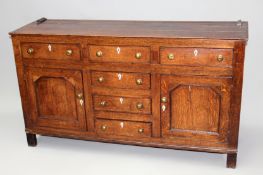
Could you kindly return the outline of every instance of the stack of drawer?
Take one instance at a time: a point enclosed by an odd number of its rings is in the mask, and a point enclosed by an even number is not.
[[[118,72],[113,72],[91,71],[91,82],[93,91],[92,95],[94,112],[95,114],[95,126],[97,134],[102,135],[116,135],[121,136],[144,137],[150,137],[152,131],[151,125],[152,103],[151,97],[149,96],[142,97],[135,92],[140,91],[150,94],[151,86],[151,79],[150,74],[144,73]],[[134,63],[138,63],[137,65],[150,62],[150,48],[146,47],[130,47],[126,46],[122,47],[114,46],[89,46],[89,58],[91,62],[103,62],[107,63],[111,62]],[[101,89],[101,91],[96,91],[97,89]],[[118,94],[111,92],[119,92]],[[128,94],[121,92],[129,92]],[[126,95],[119,95],[124,94]]]

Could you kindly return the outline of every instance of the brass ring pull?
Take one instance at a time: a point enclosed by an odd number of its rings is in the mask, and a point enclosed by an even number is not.
[[[167,57],[168,57],[169,60],[173,60],[174,58],[174,54],[173,53],[169,53]]]
[[[162,103],[166,103],[168,101],[166,97],[162,97],[161,100]]]
[[[29,48],[27,51],[28,54],[31,55],[34,53],[34,49],[33,48]]]
[[[96,54],[97,57],[101,57],[103,55],[102,51],[97,51]]]
[[[107,104],[107,102],[105,101],[101,101],[100,104],[101,106],[105,107]]]
[[[224,59],[223,55],[220,54],[220,56],[219,54],[217,58],[218,62],[222,62]]]
[[[83,99],[83,93],[78,93],[77,96],[77,98],[82,99]]]
[[[144,107],[142,103],[137,103],[136,107],[138,108],[136,109],[140,109],[138,110],[143,109],[143,107]]]
[[[98,82],[102,83],[104,81],[104,77],[99,77],[98,80]]]
[[[102,125],[101,128],[102,131],[104,131],[108,128],[107,127],[106,125]]]
[[[137,59],[140,59],[142,55],[140,52],[137,52],[135,55],[136,60]]]
[[[143,82],[142,79],[137,79],[136,82],[137,85],[142,85]]]
[[[73,50],[69,49],[67,51],[66,49],[66,54],[67,56],[71,56],[73,54]]]
[[[144,129],[143,128],[139,128],[138,131],[139,133],[143,133],[144,131]]]

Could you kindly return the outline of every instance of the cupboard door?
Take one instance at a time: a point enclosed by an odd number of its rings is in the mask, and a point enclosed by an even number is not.
[[[162,137],[177,137],[191,139],[201,139],[219,142],[226,142],[229,116],[230,100],[230,78],[218,78],[196,77],[168,76],[162,76],[161,81],[161,110],[162,132]]]
[[[45,69],[36,69],[32,68],[27,71],[27,81],[29,93],[29,100],[31,107],[31,122],[34,127],[45,127],[59,129],[84,130],[86,129],[84,102],[84,98],[82,82],[82,75],[80,71],[63,70]]]

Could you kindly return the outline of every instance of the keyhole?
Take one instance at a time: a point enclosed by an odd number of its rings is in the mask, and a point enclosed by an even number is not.
[[[123,104],[124,99],[122,97],[119,99],[121,104]]]
[[[124,123],[122,122],[120,122],[120,127],[123,128],[124,128]]]
[[[116,50],[119,55],[121,50],[120,48],[120,46],[119,48],[118,46]]]
[[[122,75],[123,74],[119,73],[118,73],[117,77],[118,75],[118,80],[121,80],[122,79]]]
[[[196,57],[198,54],[198,50],[196,48],[194,51],[194,56]]]
[[[49,43],[48,48],[49,52],[53,51],[52,50],[52,47]]]

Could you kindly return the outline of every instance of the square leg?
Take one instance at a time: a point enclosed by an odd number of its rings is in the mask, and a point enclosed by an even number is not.
[[[37,141],[36,134],[26,133],[27,140],[28,146],[33,146],[31,147],[37,146]]]
[[[236,168],[237,157],[237,153],[231,153],[227,154],[227,168]]]

